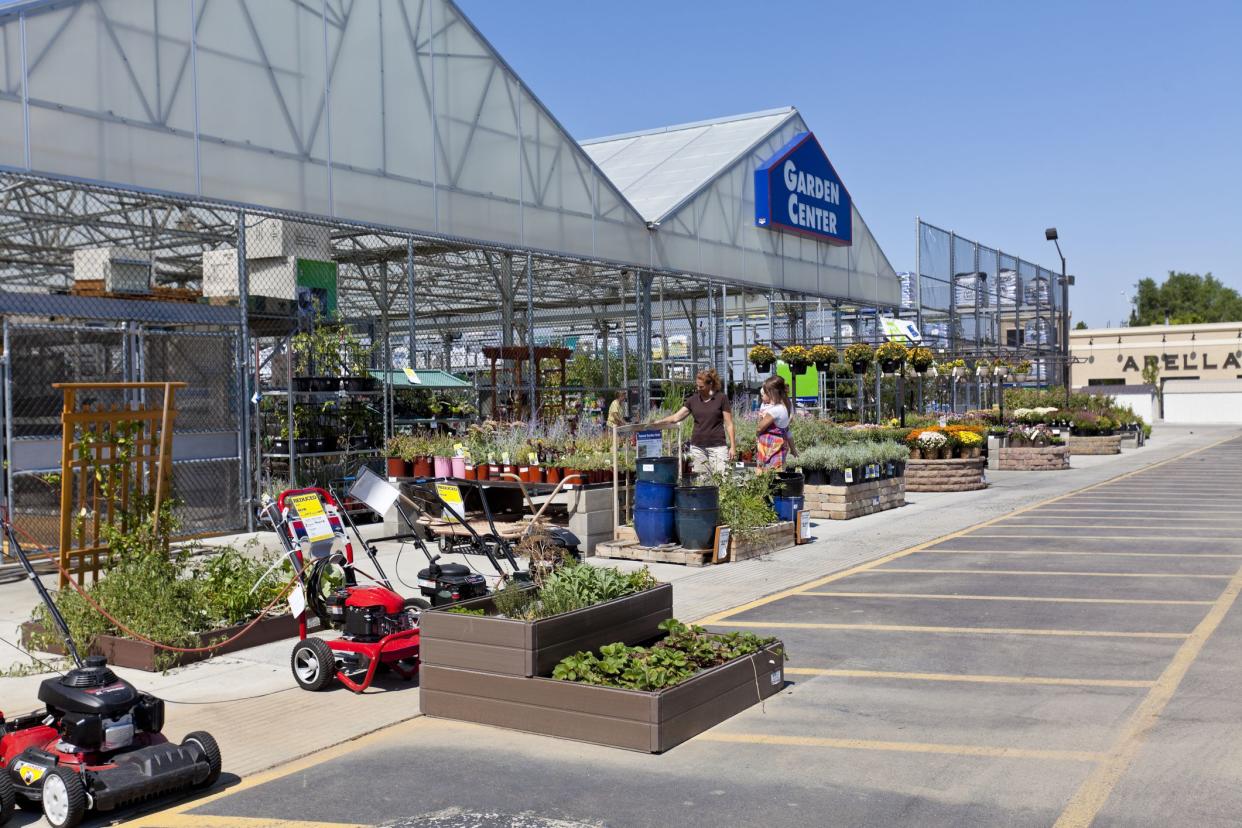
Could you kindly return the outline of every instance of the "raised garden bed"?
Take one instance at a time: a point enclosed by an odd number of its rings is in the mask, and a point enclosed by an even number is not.
[[[423,664],[420,679],[420,705],[424,715],[478,723],[650,753],[664,752],[778,692],[784,686],[782,646],[777,642],[760,651],[702,672],[676,686],[656,692],[637,691],[537,677],[522,677]]]
[[[123,637],[105,634],[97,636],[89,651],[90,654],[106,656],[109,665],[156,672],[205,660],[213,656],[225,654],[298,636],[297,621],[289,614],[263,618],[242,638],[206,653],[184,653],[163,651],[148,643]],[[209,647],[213,642],[226,640],[241,631],[247,624],[240,624],[235,626],[198,634],[191,647]],[[33,636],[42,630],[35,622],[29,621],[21,624],[21,639],[23,647],[34,650]],[[41,645],[44,651],[60,655],[68,654],[63,646],[57,643]]]
[[[1066,438],[1066,443],[1070,455],[1112,455],[1121,453],[1120,446],[1122,435],[1118,434],[1106,435],[1071,435]]]
[[[905,505],[905,476],[868,481],[861,484],[838,486],[805,486],[804,491],[804,507],[812,517],[842,520],[855,518]]]
[[[660,622],[672,617],[672,585],[662,584],[651,589],[562,614],[531,621],[485,615],[481,616],[455,613],[442,609],[427,610],[420,616],[420,655],[424,679],[428,667],[442,667],[523,677],[549,673],[562,658],[582,650],[592,650],[610,642],[636,644],[658,636]],[[495,606],[490,596],[457,603],[453,606],[495,612]]]
[[[932,460],[918,460],[912,459],[907,463],[905,471],[905,491],[923,492],[964,491],[984,489],[987,485],[984,479],[984,472],[987,462],[984,457],[975,458]]]
[[[672,563],[695,567],[707,566],[713,563],[714,550],[687,550],[675,544],[653,547],[641,546],[627,527],[618,530],[618,539],[597,545],[593,554],[598,557],[654,563]],[[782,521],[752,532],[744,538],[731,537],[729,547],[729,559],[734,562],[754,558],[796,545],[795,524],[790,521]]]
[[[1070,469],[1069,450],[1066,445],[1055,445],[1053,446],[1012,446],[1002,447],[997,450],[997,468],[1001,470],[1033,471]]]

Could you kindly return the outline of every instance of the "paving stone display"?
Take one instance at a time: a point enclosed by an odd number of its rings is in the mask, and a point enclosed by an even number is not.
[[[986,458],[974,458],[933,460],[908,460],[905,470],[905,491],[920,492],[968,491],[986,488],[984,477]]]
[[[1070,468],[1070,451],[1066,445],[1058,446],[1032,447],[1003,447],[998,450],[998,469],[1003,470],[1028,471],[1061,470]]]

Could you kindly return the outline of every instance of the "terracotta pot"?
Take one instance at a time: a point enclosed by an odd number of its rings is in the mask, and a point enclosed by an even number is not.
[[[754,451],[745,451],[741,453],[741,458],[743,462],[750,463],[754,461],[755,453]]]
[[[490,464],[482,463],[475,466],[476,480],[485,481],[490,479],[492,471]]]
[[[569,482],[572,485],[580,485],[586,482],[580,471],[571,467],[564,467],[562,470],[562,480],[569,478],[572,476],[576,477]]]
[[[560,482],[562,478],[561,469],[555,466],[544,467],[544,482],[555,485]]]
[[[401,458],[389,457],[387,460],[387,473],[389,477],[405,477],[410,476],[410,472],[411,464]]]
[[[499,466],[501,475],[512,475],[517,472],[517,468],[513,464]],[[502,477],[506,480],[512,480],[512,477]]]
[[[423,457],[416,457],[412,463],[412,476],[417,477],[431,477],[433,473],[433,464],[431,458],[425,456]]]
[[[546,467],[536,465],[530,468],[530,483],[544,483],[546,478]]]
[[[923,459],[923,454],[921,449],[913,448],[910,451],[910,459],[915,460],[919,460]]]
[[[464,466],[464,478],[468,480],[478,480],[478,467],[472,464],[468,463]]]
[[[531,482],[531,467],[527,466],[519,466],[517,469],[517,473],[520,481],[528,483]]]

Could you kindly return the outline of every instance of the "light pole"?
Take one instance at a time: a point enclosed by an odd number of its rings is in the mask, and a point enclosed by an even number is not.
[[[1059,246],[1058,233],[1056,227],[1050,227],[1045,230],[1046,240],[1053,241],[1060,257],[1062,267],[1061,278],[1062,304],[1061,345],[1064,356],[1063,380],[1065,384],[1066,402],[1066,408],[1070,408],[1071,380],[1071,360],[1069,346],[1069,319],[1068,296],[1069,278],[1066,272],[1066,259]]]

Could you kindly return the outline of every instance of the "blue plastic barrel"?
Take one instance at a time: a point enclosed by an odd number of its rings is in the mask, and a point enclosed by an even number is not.
[[[637,480],[655,482],[667,484],[676,484],[679,476],[678,461],[677,457],[646,457],[637,460]]]
[[[634,525],[639,544],[646,547],[658,546],[675,541],[675,507],[652,507],[646,508],[636,507],[634,513]]]
[[[674,505],[674,494],[675,488],[672,483],[661,483],[648,480],[638,480],[635,487],[635,508],[667,508]]]
[[[783,521],[790,521],[794,520],[795,513],[803,508],[804,499],[801,495],[794,497],[777,497],[773,498],[773,505],[779,519]]]

